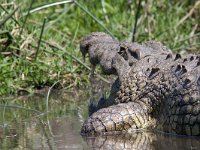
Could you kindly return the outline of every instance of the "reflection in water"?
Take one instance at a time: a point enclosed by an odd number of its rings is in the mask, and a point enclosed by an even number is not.
[[[0,149],[19,149],[48,150],[61,149],[72,150],[89,149],[84,141],[80,135],[80,130],[82,122],[87,116],[87,101],[86,97],[88,93],[82,91],[78,91],[72,92],[65,92],[59,91],[50,96],[49,103],[49,113],[46,113],[46,94],[40,95],[29,96],[25,96],[14,98],[9,98],[0,100],[1,106],[5,105],[4,107],[0,107]],[[17,106],[15,107],[9,107],[11,106]],[[42,112],[41,114],[36,112]],[[29,109],[22,109],[27,108]],[[36,110],[38,111],[31,111]]]
[[[61,118],[56,118],[50,121],[50,126],[52,133],[52,135],[49,129],[48,125],[40,120],[33,120],[29,122],[27,122],[18,127],[14,129],[12,133],[4,133],[4,138],[3,136],[0,140],[0,145],[3,146],[2,144],[7,144],[3,147],[0,148],[12,149],[16,148],[21,149],[28,148],[26,149],[41,150],[53,150],[57,149],[64,150],[78,150],[89,149],[87,145],[83,140],[79,133],[80,133],[80,128],[81,124],[77,118],[65,117],[59,117]]]
[[[56,148],[59,149],[67,149],[71,150],[71,149],[75,150],[75,149],[79,150],[84,149],[88,149],[86,144],[82,139],[80,135],[80,130],[81,124],[77,118],[71,118],[67,117],[69,118],[58,118],[53,121],[50,123],[52,130],[53,136],[54,134],[54,139],[56,144]]]
[[[50,135],[50,133],[48,129],[44,129],[47,131],[42,130],[47,133],[45,133],[46,143],[45,141],[46,145],[45,147],[48,149],[60,149],[73,150],[77,150],[88,149],[86,143],[84,142],[83,141],[79,133],[80,127],[80,123],[78,119],[77,118],[65,117],[60,117],[62,118],[57,118],[51,121],[50,120],[50,124],[51,130],[53,135]],[[44,143],[40,143],[39,145],[38,143],[31,148],[33,149],[44,149]],[[42,140],[42,138],[38,138],[41,140]],[[44,137],[43,138],[44,140]]]
[[[121,134],[113,136],[109,135],[107,136],[87,137],[83,137],[91,149],[96,150],[102,149],[105,150],[156,150],[180,150],[178,149],[185,150],[195,150],[200,149],[200,138],[196,137],[177,136],[169,135],[163,133],[143,132],[135,132],[137,133],[129,134]]]

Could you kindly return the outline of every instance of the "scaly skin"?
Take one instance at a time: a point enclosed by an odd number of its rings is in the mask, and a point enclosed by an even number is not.
[[[117,74],[118,78],[112,88],[110,97],[105,102],[103,106],[98,106],[99,110],[91,115],[85,122],[81,130],[81,134],[104,134],[117,132],[131,132],[137,129],[157,129],[165,132],[186,135],[200,135],[200,57],[196,55],[192,55],[182,56],[178,54],[174,56],[171,51],[159,43],[153,42],[148,42],[143,44],[133,43],[122,43],[112,40],[110,36],[99,32],[90,34],[90,40],[87,38],[83,39],[81,46],[81,51],[89,55],[91,63],[95,65],[100,64],[105,74]],[[110,39],[107,44],[105,39]],[[119,87],[114,88],[115,84]]]

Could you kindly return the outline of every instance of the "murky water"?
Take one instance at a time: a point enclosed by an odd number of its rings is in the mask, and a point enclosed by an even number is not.
[[[45,150],[53,149],[74,150],[101,149],[110,150],[135,149],[142,150],[140,149],[151,150],[166,150],[171,149],[195,150],[200,149],[200,138],[170,135],[157,132],[138,132],[131,134],[124,134],[113,136],[87,137],[81,137],[80,133],[80,129],[83,122],[88,115],[88,104],[89,93],[87,88],[85,91],[81,90],[66,92],[58,91],[50,96],[47,104],[47,93],[39,94],[31,96],[7,98],[1,99],[0,116],[0,149],[16,149],[14,150],[22,149]]]

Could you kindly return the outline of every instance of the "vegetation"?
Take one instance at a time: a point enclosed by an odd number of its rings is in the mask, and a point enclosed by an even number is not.
[[[150,40],[155,40],[160,41],[175,51],[180,52],[186,52],[188,51],[197,52],[200,46],[200,14],[200,1],[194,0],[175,1],[159,0],[154,1],[150,0],[139,0],[135,1],[129,0],[102,0],[98,1],[90,0],[65,0],[61,1],[49,0],[41,1],[43,0],[2,0],[0,6],[0,95],[13,94],[23,91],[33,92],[36,89],[52,85],[56,82],[58,82],[55,87],[62,88],[78,87],[87,83],[87,76],[89,72],[88,64],[83,62],[79,51],[79,42],[82,37],[94,31],[100,31],[107,32],[118,39],[129,41],[133,40],[139,42]]]
[[[180,1],[176,0],[170,1],[163,0],[89,0],[1,0],[0,7],[0,95],[4,97],[0,101],[0,137],[1,149],[7,149],[19,147],[32,147],[26,143],[34,143],[28,140],[27,136],[35,133],[29,134],[28,129],[34,128],[36,123],[36,130],[41,125],[48,133],[52,135],[48,121],[55,117],[66,116],[79,118],[79,122],[82,122],[87,115],[87,102],[82,100],[86,100],[88,96],[88,89],[85,91],[79,91],[75,94],[69,92],[71,87],[81,87],[88,84],[88,75],[90,71],[88,60],[84,63],[79,50],[79,45],[80,39],[91,32],[98,31],[106,32],[118,39],[124,41],[134,41],[141,42],[149,40],[154,40],[159,41],[177,52],[197,52],[200,48],[200,0],[184,0]],[[51,88],[68,88],[67,96],[56,91],[57,95],[49,97],[50,90],[47,95],[39,96],[20,97],[16,99],[6,96],[25,92],[33,93],[38,89],[42,89],[46,87]],[[103,79],[100,73],[96,77]],[[22,135],[22,138],[15,135]]]

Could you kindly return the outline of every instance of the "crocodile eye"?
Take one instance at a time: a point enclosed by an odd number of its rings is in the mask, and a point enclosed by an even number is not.
[[[120,49],[118,53],[120,55],[126,60],[128,60],[128,56],[126,52],[126,48],[121,46],[120,45]]]
[[[120,50],[119,50],[118,54],[123,55],[123,53],[127,50],[125,48],[120,46]]]

